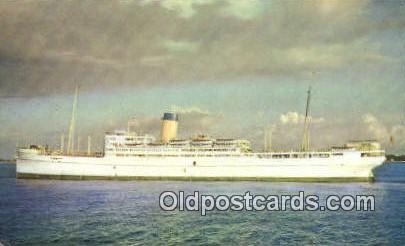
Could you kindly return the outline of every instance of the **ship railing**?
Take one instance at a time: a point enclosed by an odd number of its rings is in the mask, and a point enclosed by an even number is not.
[[[372,157],[381,156],[385,156],[385,150],[368,150],[366,151],[361,151],[361,157]]]
[[[248,156],[255,156],[261,158],[277,159],[292,158],[296,159],[297,158],[328,158],[332,156],[336,157],[343,156],[345,152],[347,153],[348,151],[341,151],[333,150],[331,151],[309,151],[305,152],[297,151],[273,152],[251,153],[247,153],[243,155]],[[354,150],[350,150],[350,152],[359,152],[361,157],[370,157],[385,156],[385,151],[383,150],[370,150],[364,151]]]
[[[102,157],[104,156],[103,152],[89,152],[91,153],[85,152],[73,152],[69,153],[58,151],[45,151],[40,154],[46,155],[57,156],[66,156],[83,157]]]

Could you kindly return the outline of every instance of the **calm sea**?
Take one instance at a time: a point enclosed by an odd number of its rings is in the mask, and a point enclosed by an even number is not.
[[[375,171],[377,182],[373,183],[287,183],[265,182],[177,182],[155,181],[62,181],[40,180],[15,180],[15,165],[0,164],[0,242],[5,245],[96,245],[105,244],[140,245],[209,244],[213,245],[234,244],[240,245],[297,244],[301,245],[350,244],[381,245],[405,245],[405,164],[384,164]],[[243,194],[247,191],[257,195],[297,194],[300,190],[323,197],[333,194],[374,194],[376,201],[376,210],[364,212],[322,211],[248,212],[208,212],[207,216],[201,217],[199,212],[164,212],[159,207],[158,201],[160,193],[167,190],[191,192],[198,190],[205,194]]]

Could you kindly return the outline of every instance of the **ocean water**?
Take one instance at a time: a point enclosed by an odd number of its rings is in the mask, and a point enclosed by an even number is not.
[[[224,245],[250,245],[254,244],[301,245],[359,244],[366,245],[405,245],[405,164],[384,164],[375,170],[377,183],[288,183],[266,182],[191,182],[157,181],[69,181],[47,180],[15,180],[15,165],[0,164],[0,243],[7,245],[176,245]],[[316,194],[323,198],[332,194],[374,194],[376,203],[375,211],[358,212],[354,211],[259,211],[253,212],[213,211],[202,217],[199,212],[162,211],[159,206],[159,195],[165,190],[182,191],[189,194],[196,190],[204,194],[244,194],[247,190],[256,195],[260,194],[267,195],[296,194],[301,190],[308,194]]]

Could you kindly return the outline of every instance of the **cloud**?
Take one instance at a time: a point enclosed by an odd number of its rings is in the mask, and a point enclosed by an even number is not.
[[[150,56],[142,57],[140,61],[140,65],[142,66],[146,66],[157,67],[163,66],[169,62],[173,59],[173,56],[169,55],[158,55],[156,56]]]
[[[390,137],[389,132],[389,131],[386,126],[377,119],[374,115],[370,114],[366,114],[362,116],[363,123],[366,125],[368,131],[372,136],[373,137],[382,142],[386,143]]]
[[[199,108],[201,107],[195,106],[185,106],[171,105],[171,109],[170,110],[175,112],[179,114],[187,114],[196,113],[201,114],[208,115],[211,113],[207,110]]]
[[[304,115],[301,115],[296,112],[287,112],[289,113],[283,114],[280,116],[280,120],[281,124],[290,124],[288,123],[296,124],[300,123],[304,121],[305,117]]]
[[[388,153],[394,153],[398,154],[398,153],[402,154],[404,150],[405,144],[405,124],[394,124],[386,122],[372,114],[368,113],[362,116],[362,123],[357,131],[361,133],[364,129],[363,136],[368,136],[368,138],[373,138],[377,140],[381,143]]]
[[[369,62],[374,63],[385,63],[394,62],[395,58],[390,58],[379,54],[378,45],[370,42],[364,39],[358,39],[349,44],[339,44],[323,45],[299,47],[299,46],[282,51],[283,54],[279,54],[280,57],[285,57],[285,64],[290,64],[299,67],[316,67],[321,70],[337,68],[342,67],[346,64]],[[362,47],[368,47],[368,51],[362,51]]]
[[[184,41],[166,40],[162,43],[163,47],[164,47],[170,51],[175,52],[193,52],[197,50],[199,46],[199,44],[195,42]]]
[[[206,5],[217,3],[221,4],[218,8],[220,14],[226,17],[232,17],[239,18],[245,20],[253,19],[258,16],[270,5],[271,1],[249,0],[239,0],[237,1],[229,0],[167,0],[144,0],[141,4],[148,4],[159,3],[161,7],[174,12],[181,18],[190,18],[194,16],[198,13],[200,7]]]
[[[405,145],[405,124],[397,124],[399,125],[395,125],[391,128],[390,135],[390,148],[393,153],[403,153]]]
[[[300,114],[296,112],[288,112],[279,116],[279,121],[281,125],[294,124],[303,124],[305,120],[305,115]],[[318,118],[309,116],[309,118],[310,122],[315,124],[320,123],[322,123],[326,120],[322,117]]]
[[[108,89],[119,86],[146,86],[165,85],[169,86],[187,81],[233,81],[233,77],[262,76],[268,77],[283,76],[299,79],[310,71],[336,71],[353,65],[388,64],[398,61],[383,52],[385,47],[376,39],[371,39],[369,35],[390,29],[399,32],[405,25],[405,17],[396,13],[395,3],[385,5],[380,11],[387,11],[385,15],[374,15],[374,2],[362,1],[306,1],[302,3],[291,1],[216,1],[212,0],[112,1],[79,1],[4,1],[0,3],[0,27],[2,31],[0,38],[0,96],[41,96],[50,94],[71,92],[76,82],[80,81],[83,91],[97,88]]]
[[[272,1],[249,0],[240,0],[238,1],[228,0],[226,5],[222,10],[222,14],[225,16],[231,16],[245,20],[249,20],[257,17],[263,13],[271,4]]]
[[[159,3],[161,7],[162,7],[170,11],[174,11],[179,17],[184,18],[189,18],[195,15],[195,11],[196,13],[195,6],[199,5],[208,4],[213,2],[213,0],[160,0],[162,1],[156,0],[145,0],[141,2],[144,4]]]

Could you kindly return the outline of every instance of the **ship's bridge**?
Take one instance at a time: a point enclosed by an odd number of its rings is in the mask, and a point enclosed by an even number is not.
[[[106,152],[110,151],[118,147],[126,147],[145,146],[154,142],[155,142],[155,138],[153,136],[149,135],[138,135],[134,132],[116,131],[114,132],[107,132],[105,136],[105,148]]]
[[[374,140],[353,140],[345,144],[345,147],[350,148],[352,148],[356,150],[363,151],[379,150],[381,149],[381,145],[378,141]]]

